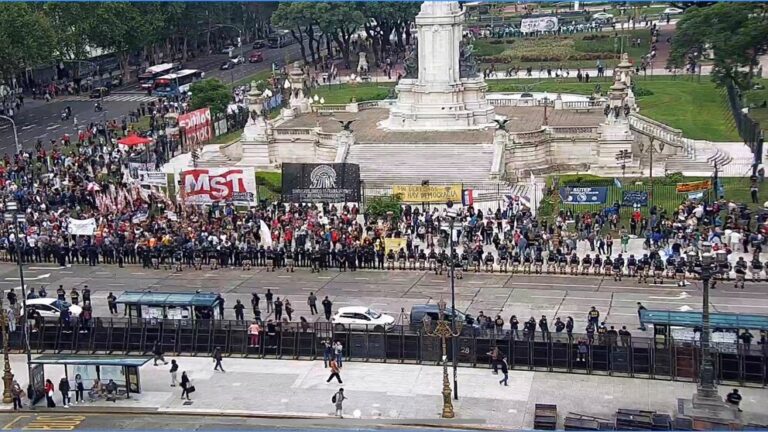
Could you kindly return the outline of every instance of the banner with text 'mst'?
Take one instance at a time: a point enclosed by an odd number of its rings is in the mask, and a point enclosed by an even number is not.
[[[179,189],[180,197],[185,204],[209,205],[215,203],[232,203],[236,205],[248,205],[255,204],[257,199],[257,189],[255,179],[255,173],[253,168],[199,168],[179,172],[180,185]]]
[[[432,185],[428,186],[416,185],[394,185],[392,192],[394,196],[399,196],[402,202],[409,203],[444,203],[450,200],[457,204],[462,203],[462,187],[459,183],[452,185]]]
[[[208,142],[212,139],[212,120],[209,108],[203,108],[183,114],[178,117],[179,130],[183,129],[187,147],[198,146]]]

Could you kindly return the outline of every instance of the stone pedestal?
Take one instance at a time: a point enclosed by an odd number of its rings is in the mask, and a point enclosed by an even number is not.
[[[596,174],[609,175],[619,175],[622,173],[621,166],[621,162],[617,161],[616,157],[618,153],[624,150],[632,152],[634,141],[634,135],[630,132],[629,123],[624,119],[617,119],[609,116],[605,123],[601,124],[598,131],[597,152],[597,162],[591,166]],[[626,166],[625,171],[627,174],[639,168],[639,158],[635,158],[625,162]]]
[[[381,127],[392,130],[462,130],[483,128],[493,126],[494,111],[485,98],[487,86],[481,77],[461,78],[459,60],[463,32],[464,12],[459,6],[458,2],[442,2],[428,1],[422,4],[420,12],[415,20],[418,34],[418,78],[401,79],[397,87],[398,97],[397,103],[390,109],[390,117],[381,123]]]
[[[727,425],[739,425],[741,422],[737,410],[725,403],[719,396],[713,397],[701,397],[695,393],[691,399],[678,399],[678,414],[696,420],[700,420]],[[726,429],[735,430],[729,428]]]
[[[241,138],[242,158],[238,165],[260,167],[269,167],[271,163],[269,155],[269,148],[270,134],[269,125],[263,117],[258,117],[249,121],[245,128]]]

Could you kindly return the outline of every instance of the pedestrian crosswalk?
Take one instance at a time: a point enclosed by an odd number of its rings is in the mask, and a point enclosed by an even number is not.
[[[158,97],[150,96],[143,94],[116,94],[103,97],[103,102],[145,102],[156,101]],[[92,99],[87,96],[65,96],[54,99],[54,101],[66,102],[81,101],[93,101],[94,103],[100,99]]]

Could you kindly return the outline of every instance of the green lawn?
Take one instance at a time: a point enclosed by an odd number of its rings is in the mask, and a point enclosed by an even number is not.
[[[650,76],[636,78],[636,89],[641,114],[662,122],[672,127],[681,129],[685,137],[715,141],[739,141],[723,91],[717,88],[705,76],[701,83],[689,78],[673,78],[669,76]],[[581,84],[574,78],[556,81],[555,79],[545,80],[514,79],[502,80],[488,80],[489,92],[521,92],[526,91],[555,93],[559,92],[589,95],[595,90],[596,84],[600,84],[603,95],[607,92],[611,83],[610,79]],[[341,104],[350,102],[353,96],[359,101],[385,99],[394,83],[380,83],[376,84],[325,86],[317,90],[317,94],[325,98],[327,104]]]
[[[231,84],[231,87],[235,87],[249,84],[253,81],[267,81],[271,77],[272,73],[270,70],[265,70],[246,77],[242,79],[238,80]]]
[[[346,104],[351,102],[353,98],[358,102],[370,100],[379,100],[387,98],[394,83],[363,83],[365,84],[346,85],[348,84],[324,86],[317,89],[311,94],[313,98],[315,94],[324,99],[326,104]]]
[[[761,84],[762,89],[756,90],[752,90],[745,92],[744,97],[746,106],[750,107],[749,114],[750,117],[761,124],[763,130],[768,129],[768,107],[763,107],[763,105],[768,99],[768,79],[762,79],[757,81]]]
[[[611,32],[591,33],[580,33],[571,35],[549,36],[529,38],[481,39],[474,42],[475,53],[484,68],[492,64],[501,69],[511,66],[524,67],[555,67],[579,68],[595,67],[596,62],[599,58],[609,68],[617,64],[622,50],[628,53],[631,59],[637,60],[649,51],[649,36],[647,30],[621,31],[616,38]],[[628,40],[641,38],[641,47],[632,47]]]
[[[241,129],[235,129],[237,130],[230,131],[224,134],[214,138],[209,144],[229,144],[238,140],[242,134],[243,130]]]
[[[257,171],[255,174],[257,187],[259,188],[259,199],[266,199],[270,201],[279,200],[282,187],[282,173],[278,171],[277,172],[269,171]]]

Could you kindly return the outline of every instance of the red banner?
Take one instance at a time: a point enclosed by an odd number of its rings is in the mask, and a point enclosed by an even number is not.
[[[212,120],[209,108],[202,108],[179,116],[178,121],[179,127],[184,129],[184,133],[187,147],[190,148],[204,144],[212,139]]]
[[[180,192],[185,204],[210,204],[214,202],[233,202],[240,205],[248,205],[256,201],[256,191],[255,176],[253,168],[200,168],[180,172],[181,187]]]

